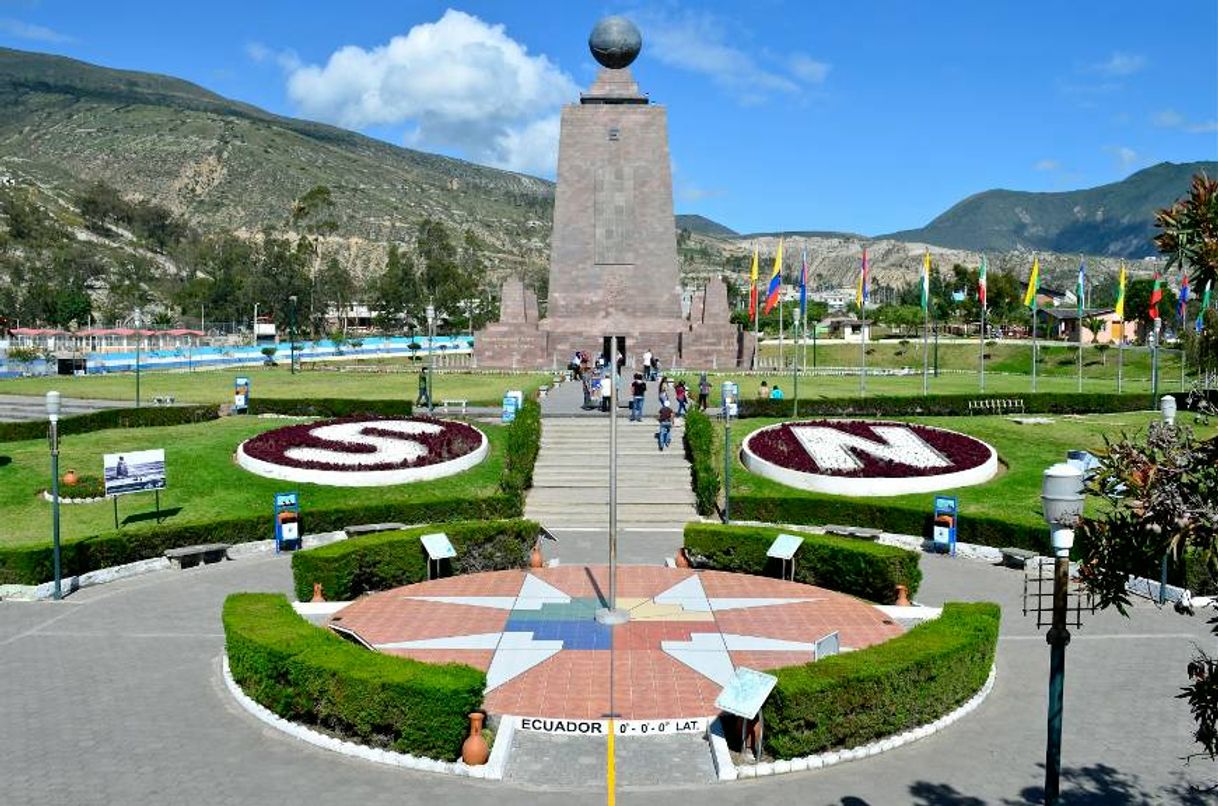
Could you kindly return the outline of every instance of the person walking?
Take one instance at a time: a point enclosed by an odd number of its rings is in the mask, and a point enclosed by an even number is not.
[[[652,380],[651,376],[651,368],[652,354],[649,349],[644,351],[642,358],[643,366],[643,371],[646,380]]]
[[[683,380],[678,380],[674,388],[674,394],[677,405],[676,417],[685,417],[687,412],[688,402],[688,391]]]
[[[698,407],[704,413],[707,409],[711,387],[707,375],[704,371],[700,377],[698,389]]]
[[[660,406],[667,406],[671,407],[672,397],[672,388],[667,376],[662,376],[658,386],[658,399]]]
[[[592,384],[591,371],[587,369],[586,364],[580,364],[581,368],[578,374],[580,380],[583,393],[583,400],[582,409],[589,410],[596,407],[592,399]]]
[[[642,414],[646,389],[646,384],[641,373],[635,373],[631,386],[631,408],[629,421],[634,422],[642,422],[643,418]]]
[[[656,435],[659,450],[662,451],[671,445],[671,432],[674,416],[673,410],[668,405],[662,405],[658,414],[659,428]]]
[[[430,386],[428,382],[427,368],[423,367],[420,371],[418,379],[418,395],[415,406],[420,407],[426,406],[430,408]]]

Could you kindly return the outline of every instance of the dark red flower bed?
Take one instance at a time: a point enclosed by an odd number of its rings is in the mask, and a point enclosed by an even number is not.
[[[482,433],[465,423],[438,420],[426,417],[378,417],[372,420],[366,417],[335,419],[295,425],[272,430],[252,438],[244,444],[243,451],[250,457],[275,464],[299,468],[348,472],[388,470],[425,466],[443,463],[470,453],[478,448],[482,441]],[[397,463],[375,462],[356,465],[343,465],[313,460],[304,460],[287,457],[285,450],[292,448],[313,448],[339,451],[352,454],[375,453],[377,448],[368,444],[322,439],[311,433],[320,427],[338,424],[369,422],[369,427],[361,429],[362,434],[410,440],[426,447],[426,453],[414,460]],[[444,429],[440,432],[405,435],[384,429],[375,428],[371,423],[388,420],[414,421],[438,425]]]
[[[962,434],[914,424],[893,422],[816,420],[788,423],[754,432],[748,439],[748,448],[761,459],[788,469],[814,474],[848,477],[880,477],[889,478],[937,475],[968,470],[984,464],[990,457],[990,448],[978,440]],[[877,425],[883,426],[894,425],[908,428],[952,463],[951,467],[923,468],[882,459],[864,451],[850,451],[862,466],[849,471],[821,469],[791,430],[791,426],[826,426],[869,440],[884,443],[883,439],[872,430]]]

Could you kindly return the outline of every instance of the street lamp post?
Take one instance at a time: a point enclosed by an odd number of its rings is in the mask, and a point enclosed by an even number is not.
[[[48,435],[51,458],[52,531],[53,549],[53,598],[57,600],[62,599],[61,578],[60,533],[59,510],[59,484],[58,461],[59,454],[58,437],[58,423],[61,404],[61,397],[59,391],[49,391],[46,395],[46,407],[49,423]]]
[[[434,372],[434,339],[435,309],[433,304],[430,301],[426,308],[426,315],[428,327],[428,364],[427,383],[428,413],[434,412],[433,391],[433,383],[432,379]]]
[[[140,408],[141,357],[142,325],[140,308],[136,308],[134,314],[136,347],[135,360],[136,386],[135,393],[135,405],[137,409]]]
[[[1082,514],[1084,505],[1083,474],[1079,468],[1065,463],[1058,463],[1044,471],[1042,487],[1042,503],[1045,521],[1051,526],[1051,539],[1055,557],[1052,622],[1046,638],[1051,648],[1045,775],[1045,803],[1050,805],[1058,803],[1060,787],[1062,719],[1063,710],[1065,649],[1071,638],[1066,622],[1067,601],[1069,581],[1069,555],[1074,539],[1074,525]]]
[[[289,315],[290,357],[290,371],[292,375],[296,375],[296,328],[297,306],[297,295],[289,295],[290,309]]]

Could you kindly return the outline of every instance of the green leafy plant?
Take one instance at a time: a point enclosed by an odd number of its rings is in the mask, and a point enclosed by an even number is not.
[[[706,414],[696,409],[692,409],[687,412],[684,431],[684,441],[686,456],[691,464],[692,484],[695,495],[697,512],[701,515],[711,515],[717,511],[721,479],[713,454],[714,429],[710,419]]]

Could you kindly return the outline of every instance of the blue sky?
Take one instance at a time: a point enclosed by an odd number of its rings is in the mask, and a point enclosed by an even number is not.
[[[624,13],[640,24],[645,48],[632,69],[642,89],[668,108],[677,211],[701,213],[742,232],[811,229],[880,233],[919,226],[969,194],[996,187],[1046,192],[1105,184],[1159,161],[1218,160],[1218,2],[1179,0],[1166,21],[1146,2],[796,2],[638,2],[623,4],[544,0],[524,2],[296,2],[211,0],[205,3],[0,0],[0,45],[59,53],[103,65],[171,74],[274,112],[332,122],[399,144],[552,177],[559,109],[596,75],[585,41],[595,20],[608,13]]]

